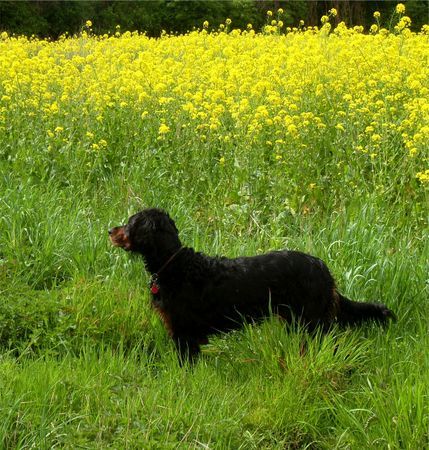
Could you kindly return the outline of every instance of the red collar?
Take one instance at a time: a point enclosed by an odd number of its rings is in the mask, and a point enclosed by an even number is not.
[[[160,286],[159,283],[158,278],[159,280],[159,275],[171,262],[179,253],[183,248],[184,247],[180,247],[161,267],[156,273],[152,274],[150,281],[149,286],[151,293],[155,295],[159,293]]]

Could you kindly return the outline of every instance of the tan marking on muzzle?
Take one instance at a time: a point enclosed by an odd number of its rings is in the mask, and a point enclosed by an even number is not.
[[[129,239],[125,233],[124,228],[123,226],[119,227],[116,227],[110,230],[109,231],[109,237],[112,244],[114,246],[122,248],[128,251],[131,247],[131,243]]]

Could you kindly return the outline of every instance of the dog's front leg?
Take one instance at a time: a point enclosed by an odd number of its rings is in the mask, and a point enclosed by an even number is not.
[[[179,359],[179,363],[182,367],[186,362],[191,363],[195,362],[200,352],[200,346],[198,342],[194,337],[179,335],[173,335],[173,339]]]

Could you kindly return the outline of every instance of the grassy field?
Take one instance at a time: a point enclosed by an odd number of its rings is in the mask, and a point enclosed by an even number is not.
[[[408,20],[400,6],[392,17],[392,30],[377,29],[377,13],[371,31],[331,26],[332,10],[320,28],[284,30],[275,11],[264,33],[234,30],[228,22],[217,31],[204,30],[152,40],[136,32],[93,37],[89,22],[81,35],[52,42],[0,34],[0,448],[228,449],[299,448],[326,449],[421,449],[429,447],[429,352],[428,316],[429,230],[429,26],[417,34],[410,32]],[[399,319],[384,330],[373,324],[354,330],[333,330],[328,336],[309,338],[303,331],[274,319],[210,341],[194,368],[180,368],[164,329],[149,305],[148,279],[141,260],[109,246],[107,230],[147,205],[166,208],[177,222],[184,243],[206,253],[233,256],[255,254],[282,248],[298,249],[322,257],[331,269],[342,292],[353,299],[382,301],[395,311]],[[302,340],[309,342],[307,354],[299,356]]]

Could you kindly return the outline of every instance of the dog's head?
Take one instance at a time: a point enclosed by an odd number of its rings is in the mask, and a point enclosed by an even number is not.
[[[181,245],[178,235],[178,231],[173,221],[166,212],[160,209],[153,208],[146,209],[130,217],[126,225],[115,227],[109,230],[110,239],[113,245],[129,251],[141,253],[145,257],[160,255],[177,250]]]

